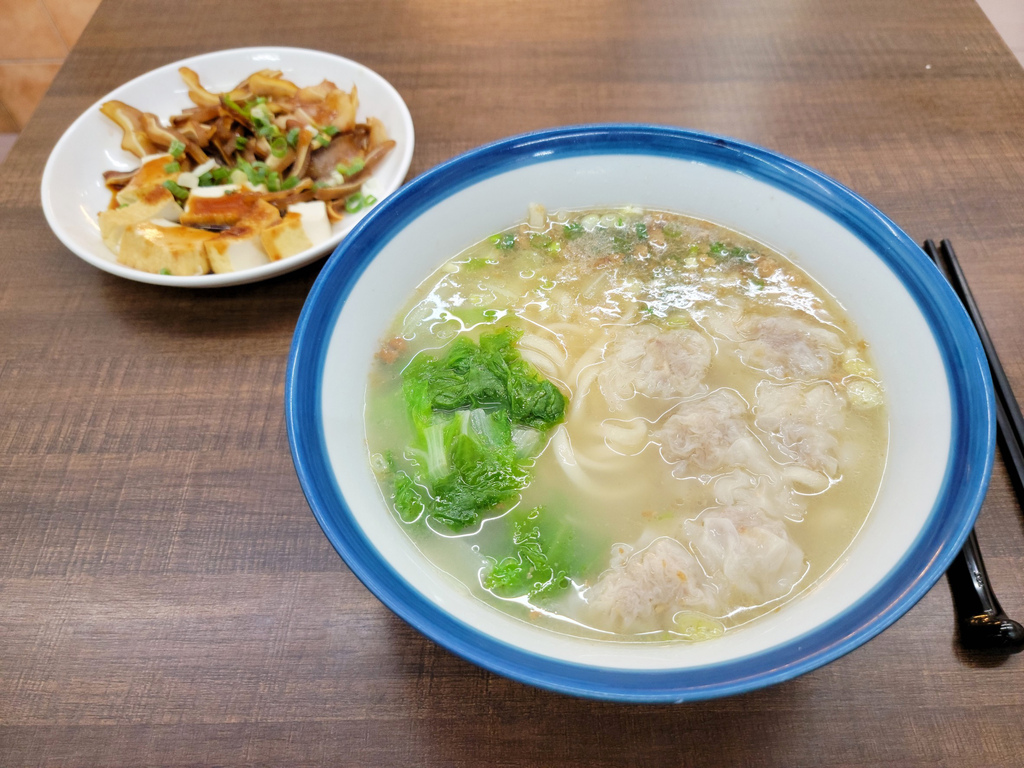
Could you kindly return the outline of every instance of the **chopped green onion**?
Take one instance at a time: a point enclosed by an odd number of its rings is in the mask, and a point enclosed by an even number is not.
[[[339,130],[335,125],[329,125],[323,128],[323,132],[329,136],[333,136],[337,134]]]
[[[721,261],[730,258],[743,258],[749,253],[739,246],[735,246],[731,248],[727,247],[726,244],[719,242],[713,242],[709,247],[709,253],[717,260]]]
[[[281,189],[288,190],[294,188],[299,182],[299,178],[296,176],[291,176],[284,180],[281,185]]]
[[[172,173],[176,173],[180,172],[180,164],[177,162],[172,162],[164,165],[164,172],[169,174]]]
[[[584,234],[585,230],[580,222],[572,222],[563,226],[563,233],[566,240],[572,240]]]
[[[636,236],[641,240],[648,240],[648,232],[646,224],[643,222],[637,222],[635,226]]]
[[[366,195],[364,198],[364,206],[369,207],[377,203],[378,201],[376,197],[372,195]]]
[[[255,107],[250,113],[250,117],[255,127],[255,132],[260,136],[266,138],[281,136],[281,131],[272,121],[265,110],[261,108],[257,113]]]
[[[119,205],[118,208],[121,209],[128,207],[131,204],[127,203],[123,203]]]
[[[213,176],[211,172],[206,172],[198,177],[198,183],[200,187],[207,187],[214,186],[215,182]]]
[[[277,158],[284,158],[288,151],[288,143],[284,137],[278,136],[271,144],[271,154]]]
[[[378,201],[375,197],[371,203],[371,198],[365,198],[359,193],[355,193],[355,195],[349,195],[347,200],[345,202],[345,210],[351,213],[356,213]]]
[[[544,234],[536,234],[531,236],[531,245],[532,247],[544,250],[550,253],[558,253],[561,249],[561,244]]]
[[[159,272],[160,275],[171,275],[170,269],[166,268],[162,268]]]
[[[188,199],[189,191],[172,180],[163,181],[163,187],[169,190],[174,197],[183,201]]]
[[[617,251],[623,254],[628,254],[632,252],[633,244],[630,239],[630,238],[624,235],[614,235],[612,241],[614,246]]]
[[[252,186],[257,186],[265,182],[266,178],[266,167],[264,163],[258,163],[250,164],[242,158],[236,156],[236,161],[237,169],[243,172]]]
[[[280,175],[276,172],[270,172],[266,177],[266,184],[269,191],[274,192],[280,191],[281,185]]]
[[[228,167],[218,167],[209,172],[212,177],[213,181],[219,183],[229,178],[233,169]]]
[[[313,184],[312,190],[317,191],[326,187],[330,185],[324,181],[318,181]]]
[[[168,150],[169,154],[176,158],[180,158],[184,152],[185,148],[185,144],[176,139],[172,141]]]
[[[246,148],[248,143],[248,139],[243,136],[237,136],[235,140],[235,145],[237,150],[244,151]]]
[[[490,243],[500,250],[511,250],[515,245],[515,234],[508,232],[500,234],[496,234],[489,238]]]
[[[365,167],[365,162],[363,158],[357,157],[347,166],[339,163],[336,167],[336,171],[346,177],[350,177],[362,171]]]
[[[286,136],[286,141],[289,146],[293,148],[297,148],[297,142],[300,131],[300,129],[296,127],[289,130]]]

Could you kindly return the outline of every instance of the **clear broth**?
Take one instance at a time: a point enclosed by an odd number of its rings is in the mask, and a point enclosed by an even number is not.
[[[367,386],[366,433],[371,462],[377,469],[388,450],[406,467],[410,463],[402,450],[413,439],[402,394],[402,368],[419,352],[436,354],[461,334],[471,338],[509,324],[524,330],[519,351],[569,397],[564,425],[551,434],[518,501],[485,514],[479,525],[456,532],[430,518],[402,524],[426,558],[480,599],[520,619],[573,635],[629,640],[705,639],[731,630],[778,607],[816,582],[839,562],[871,509],[880,483],[888,444],[888,422],[878,379],[863,341],[834,297],[785,257],[735,232],[679,214],[627,208],[531,214],[535,227],[526,222],[474,245],[439,267],[418,289],[394,323]],[[769,515],[803,554],[802,570],[793,583],[773,584],[768,600],[742,596],[719,600],[713,608],[668,603],[630,619],[591,604],[595,585],[612,570],[615,553],[638,556],[658,538],[672,538],[703,563],[698,547],[682,531],[705,509],[722,506],[722,478],[738,470],[736,463],[704,468],[667,461],[659,432],[671,417],[722,389],[737,394],[747,406],[746,427],[771,462],[770,473],[782,473],[801,463],[777,436],[758,425],[759,387],[811,387],[826,383],[844,406],[838,444],[831,452],[838,467],[816,473],[828,477],[825,489],[790,484],[786,503]],[[584,568],[561,595],[544,599],[500,598],[483,587],[484,576],[507,549],[507,513],[540,505],[560,516],[574,529]],[[604,378],[622,334],[642,326],[654,333],[695,330],[711,345],[711,362],[695,391],[685,394],[652,394],[635,390],[609,397]],[[758,318],[783,318],[834,336],[823,375],[781,368],[757,357]],[[392,492],[381,475],[381,492],[390,505]],[[747,468],[754,483],[760,474]]]

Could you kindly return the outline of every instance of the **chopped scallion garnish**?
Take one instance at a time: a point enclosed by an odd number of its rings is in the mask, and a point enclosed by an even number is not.
[[[160,275],[171,275],[171,273],[169,269],[165,267],[166,268],[162,268],[159,272]]]
[[[245,136],[237,136],[235,140],[235,145],[237,150],[243,151],[247,148],[248,140]]]
[[[288,144],[285,138],[279,135],[271,144],[271,154],[277,158],[284,158],[288,151]]]
[[[299,182],[299,178],[296,176],[291,176],[286,179],[282,182],[281,187],[284,190],[288,190],[294,188]]]
[[[363,158],[357,157],[348,165],[338,164],[336,167],[336,171],[346,177],[351,177],[362,171],[365,166],[365,162]]]
[[[244,173],[251,185],[257,186],[265,181],[266,173],[266,166],[261,163],[250,164],[241,157],[236,156],[236,165],[237,169]]]
[[[531,236],[531,245],[532,247],[544,250],[550,253],[558,253],[561,249],[561,244],[544,234],[536,234]]]
[[[351,213],[355,213],[361,210],[366,204],[366,200],[363,195],[357,192],[346,199],[345,207],[347,212]]]
[[[180,158],[184,152],[185,148],[185,144],[180,141],[175,139],[171,143],[168,150],[169,154],[176,158]]]
[[[289,146],[293,148],[297,148],[297,142],[300,131],[300,129],[296,127],[289,130],[286,136],[286,141]]]
[[[187,200],[190,191],[171,180],[167,180],[163,182],[163,187],[169,190],[174,197],[182,201]]]
[[[180,164],[177,162],[172,162],[164,165],[164,172],[169,174],[172,173],[176,173],[180,172]]]
[[[490,243],[500,250],[511,250],[515,245],[515,235],[507,232],[508,233],[496,234],[489,238]]]
[[[329,125],[323,128],[323,132],[329,136],[333,136],[337,134],[339,130],[335,125]]]

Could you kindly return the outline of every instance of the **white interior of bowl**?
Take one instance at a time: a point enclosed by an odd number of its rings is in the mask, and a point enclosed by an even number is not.
[[[411,118],[403,100],[387,81],[361,64],[324,52],[290,48],[253,48],[229,50],[200,55],[153,70],[117,88],[83,113],[67,130],[52,152],[45,169],[41,189],[44,212],[53,231],[68,248],[94,266],[129,279],[158,284],[191,287],[211,287],[251,282],[293,270],[331,252],[366,212],[348,216],[332,225],[332,239],[295,256],[239,272],[193,276],[171,276],[146,273],[120,264],[101,239],[96,213],[107,208],[111,198],[101,175],[108,170],[127,171],[138,167],[139,159],[121,147],[122,130],[98,111],[103,102],[116,99],[166,120],[183,109],[194,106],[177,69],[186,65],[198,73],[203,86],[216,93],[227,90],[260,69],[281,69],[283,76],[301,86],[315,85],[328,78],[345,91],[357,86],[360,103],[357,119],[364,120],[372,115],[382,120],[397,146],[374,171],[375,196],[381,199],[401,186],[412,158],[414,137]]]
[[[325,439],[330,461],[350,510],[372,544],[406,582],[461,621],[496,638],[539,655],[596,666],[653,669],[694,667],[739,658],[796,638],[849,608],[894,568],[922,530],[942,484],[950,446],[951,404],[943,364],[935,341],[914,300],[885,264],[841,224],[787,193],[733,171],[689,161],[637,155],[600,155],[551,160],[491,177],[453,195],[423,213],[386,245],[360,278],[341,311],[327,350],[322,384]],[[891,445],[879,498],[865,525],[844,558],[827,577],[779,610],[717,640],[698,644],[647,645],[584,640],[561,635],[518,621],[483,603],[424,559],[387,510],[367,463],[363,415],[366,381],[380,338],[417,285],[444,261],[473,243],[522,219],[530,202],[538,202],[553,210],[629,204],[674,211],[704,218],[751,236],[787,255],[831,291],[846,308],[868,342],[885,385],[891,424]]]

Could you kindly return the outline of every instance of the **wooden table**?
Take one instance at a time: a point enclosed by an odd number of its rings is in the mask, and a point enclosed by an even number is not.
[[[971,0],[846,0],[840,3],[718,0],[487,3],[446,0],[383,0],[373,3],[104,0],[0,174],[0,766],[389,765],[1024,766],[1024,655],[998,663],[958,651],[948,588],[943,579],[905,618],[869,644],[831,665],[780,686],[739,697],[687,706],[627,706],[570,699],[502,679],[452,656],[398,620],[353,577],[328,544],[307,508],[290,461],[282,408],[286,358],[294,325],[319,264],[262,284],[204,292],[155,288],[110,276],[73,257],[48,230],[38,203],[39,180],[48,152],[71,121],[101,95],[134,76],[182,57],[223,47],[268,44],[314,47],[362,61],[391,81],[409,103],[418,135],[411,176],[482,142],[537,128],[590,121],[649,121],[719,132],[770,147],[824,170],[877,204],[917,239],[950,237],[957,248],[1014,387],[1024,394],[1024,72]],[[997,590],[1008,613],[1024,619],[1024,529],[1004,471],[998,465],[977,529]]]

